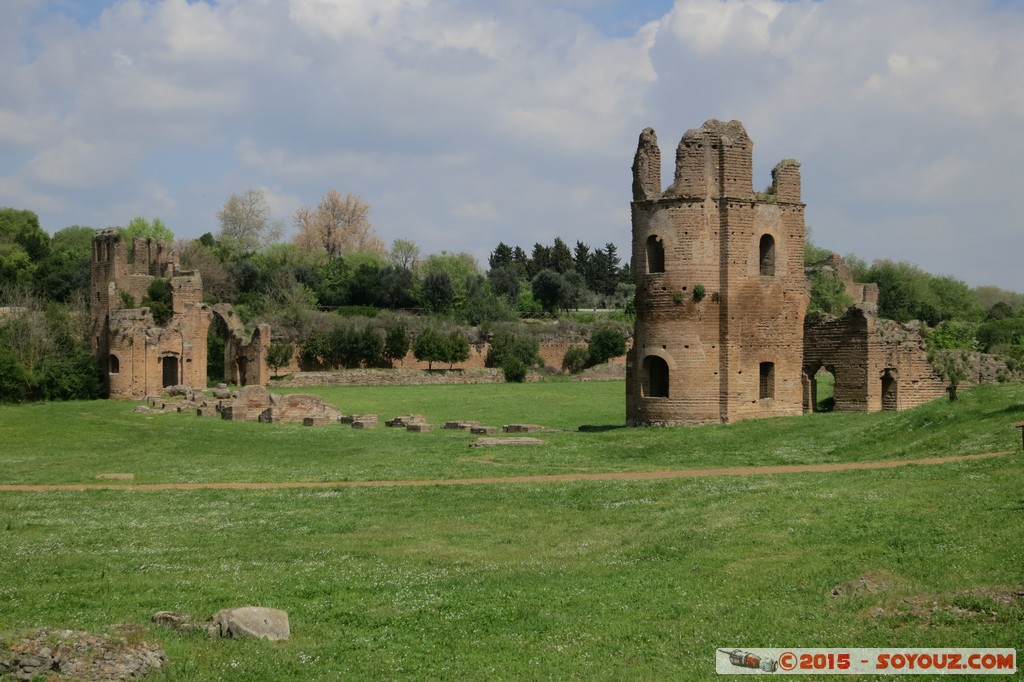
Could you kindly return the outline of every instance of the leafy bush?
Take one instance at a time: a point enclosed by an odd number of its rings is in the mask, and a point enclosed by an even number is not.
[[[577,345],[571,345],[567,350],[563,359],[563,368],[568,371],[575,374],[583,370],[588,366],[589,354],[585,347]]]
[[[978,345],[975,335],[974,326],[955,320],[947,320],[940,323],[926,334],[926,344],[930,352],[941,350],[974,350]]]
[[[811,275],[811,294],[808,308],[808,312],[840,316],[855,302],[846,292],[845,285],[843,281],[833,269],[822,269]]]
[[[619,357],[626,353],[626,338],[624,333],[618,328],[611,326],[602,326],[593,332],[588,346],[589,366],[593,366],[605,363],[612,358]]]
[[[527,373],[527,366],[518,358],[514,356],[508,356],[500,367],[502,371],[506,382],[510,382],[521,383],[525,381]]]
[[[514,357],[527,368],[540,363],[539,355],[539,341],[537,337],[528,333],[517,332],[507,328],[496,331],[492,338],[485,360],[485,367],[504,367],[507,360]]]
[[[161,278],[156,278],[149,284],[146,297],[141,301],[141,306],[149,308],[156,325],[165,326],[170,320],[173,314],[172,289],[168,280]]]
[[[294,351],[292,344],[284,342],[272,342],[268,348],[266,357],[268,365],[275,370],[275,375],[279,372],[280,368],[286,365],[291,361]]]
[[[383,358],[389,361],[393,364],[394,360],[403,360],[408,352],[410,345],[407,330],[404,323],[396,323],[388,328],[385,335],[383,353]]]
[[[463,362],[469,358],[469,342],[460,330],[454,329],[449,333],[445,339],[444,350],[444,355],[441,360],[449,363],[449,369],[457,362]]]
[[[445,361],[448,352],[447,347],[448,343],[446,338],[434,328],[429,326],[423,329],[417,337],[413,346],[414,357],[419,361],[428,363],[428,370],[432,370],[432,363],[435,361]]]

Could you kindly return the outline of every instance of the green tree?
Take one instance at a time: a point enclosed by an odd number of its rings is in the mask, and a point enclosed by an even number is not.
[[[492,322],[512,320],[516,317],[515,312],[506,298],[497,296],[493,292],[487,280],[479,276],[468,282],[466,299],[462,307],[461,319],[466,323],[472,326],[484,325]]]
[[[406,327],[404,323],[399,322],[388,326],[384,341],[383,357],[393,364],[395,360],[403,361],[409,350],[409,341]]]
[[[491,253],[488,260],[489,267],[492,271],[499,268],[510,268],[513,264],[513,248],[503,242],[499,242],[495,249]]]
[[[416,339],[413,348],[414,357],[419,361],[428,363],[428,371],[432,370],[432,363],[435,361],[445,361],[448,352],[447,345],[447,339],[433,327],[427,326],[420,333]]]
[[[0,243],[7,243],[16,244],[24,250],[30,261],[35,262],[41,261],[50,253],[50,236],[41,228],[37,214],[32,211],[9,208],[0,208]]]
[[[390,265],[400,269],[413,272],[419,264],[421,252],[419,247],[412,240],[396,239],[392,243],[388,255],[388,261]]]
[[[520,383],[524,382],[527,376],[528,369],[526,365],[516,357],[509,357],[501,366],[501,370],[505,378],[505,382],[511,382]]]
[[[432,271],[425,276],[422,287],[422,296],[425,306],[430,310],[436,313],[444,313],[449,311],[455,306],[455,287],[449,274],[443,271]]]
[[[589,354],[586,347],[578,345],[570,345],[565,354],[563,360],[563,368],[573,374],[578,373],[589,366]]]
[[[550,269],[542,269],[533,279],[531,288],[534,299],[541,304],[545,311],[551,313],[566,306],[567,296],[567,285],[563,276]]]
[[[814,312],[837,316],[842,315],[854,302],[851,297],[847,294],[844,283],[834,270],[830,268],[822,268],[813,273],[810,278],[811,286],[811,293],[808,308],[809,313]]]
[[[626,351],[626,337],[622,330],[613,326],[607,325],[600,327],[593,332],[588,347],[589,364],[593,366],[605,363],[610,359],[624,355]]]
[[[527,266],[527,275],[532,278],[536,277],[542,270],[551,270],[551,248],[543,245],[538,242],[533,245],[532,253]]]
[[[87,346],[84,311],[70,311],[68,306],[55,303],[44,304],[42,299],[27,289],[9,290],[2,291],[0,306],[14,307],[17,311],[0,319],[0,401],[90,399],[99,398],[101,387],[97,365]]]
[[[560,274],[564,275],[572,269],[574,265],[573,256],[568,246],[560,237],[556,237],[552,246],[549,252],[549,264],[551,268]]]
[[[459,329],[454,329],[447,334],[444,340],[444,355],[441,360],[449,363],[449,370],[453,367],[456,362],[463,362],[469,358],[470,350],[469,343],[464,334]]]
[[[958,385],[966,379],[969,366],[969,357],[967,351],[940,351],[931,357],[932,364],[936,371],[948,384],[947,388],[950,403],[958,399],[957,393]]]
[[[291,360],[293,356],[294,348],[291,343],[283,342],[273,342],[268,346],[266,357],[268,365],[274,369],[275,376],[278,375],[280,368],[288,364]]]
[[[148,285],[146,297],[141,302],[141,307],[148,307],[153,317],[155,324],[162,327],[169,322],[173,314],[173,298],[172,289],[169,281],[162,278],[156,278]]]
[[[509,267],[493,267],[488,274],[488,279],[490,283],[491,289],[496,295],[503,297],[508,301],[513,304],[518,301],[521,285],[520,279],[514,270]]]
[[[174,234],[163,222],[160,218],[154,218],[151,222],[142,217],[135,217],[129,223],[127,227],[119,229],[123,238],[129,245],[133,244],[133,240],[137,238],[151,238],[170,243],[174,241]]]
[[[932,352],[942,350],[975,350],[978,344],[975,334],[975,325],[957,320],[946,320],[940,323],[926,334],[926,342],[928,350]]]
[[[515,358],[527,368],[540,363],[539,350],[539,340],[535,335],[518,331],[513,328],[504,327],[495,331],[491,339],[485,361],[485,367],[503,367],[510,358]]]

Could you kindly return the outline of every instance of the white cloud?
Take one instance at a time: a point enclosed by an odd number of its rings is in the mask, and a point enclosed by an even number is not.
[[[669,14],[624,37],[607,36],[578,13],[590,0],[475,3],[465,0],[111,0],[98,19],[81,27],[40,0],[8,0],[0,31],[0,202],[41,211],[47,226],[128,219],[120,212],[165,213],[195,236],[208,229],[227,195],[255,185],[273,189],[274,207],[286,220],[297,205],[313,203],[331,188],[360,194],[373,205],[373,221],[387,238],[412,238],[427,250],[470,249],[482,260],[499,240],[530,247],[534,241],[614,242],[628,259],[629,168],[638,132],[649,124],[658,129],[668,176],[675,144],[684,131],[710,118],[741,119],[755,142],[755,186],[768,184],[768,170],[779,158],[796,157],[803,163],[804,197],[818,243],[841,250],[912,260],[939,272],[971,271],[1024,291],[1024,277],[993,253],[1016,251],[1022,212],[1004,199],[1016,194],[1024,142],[1024,89],[1018,85],[1024,68],[1024,17],[1019,7],[943,0],[795,0],[677,0]]]

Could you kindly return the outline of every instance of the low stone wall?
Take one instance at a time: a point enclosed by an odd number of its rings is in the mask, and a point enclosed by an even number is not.
[[[587,346],[585,342],[572,343],[566,342],[542,342],[539,347],[538,354],[544,362],[545,367],[560,370],[566,352],[570,346],[575,345]],[[485,369],[485,360],[489,347],[487,343],[470,344],[470,354],[467,360],[456,364],[456,369],[472,370]],[[279,371],[281,375],[303,372],[310,373],[319,369],[301,359],[301,349],[295,345],[292,360]],[[402,361],[396,363],[395,368],[402,370],[426,370],[429,363],[417,361],[410,350]],[[610,359],[611,364],[625,365],[626,356]],[[435,369],[446,367],[444,363],[434,362]]]
[[[483,368],[474,369],[434,370],[406,369],[357,369],[328,372],[299,372],[270,382],[270,386],[289,387],[297,387],[339,385],[422,385],[445,384],[449,385],[499,383],[504,382],[504,377],[500,370]],[[527,375],[527,381],[538,381],[542,378],[540,374],[532,372]]]
[[[302,372],[291,374],[270,382],[271,387],[299,387],[341,385],[449,385],[503,383],[505,378],[499,369],[482,368],[427,371],[423,369],[400,368],[396,369],[357,369],[328,372]],[[570,378],[574,381],[616,381],[625,379],[625,365],[614,362],[592,368]],[[527,375],[526,382],[541,382],[548,374],[542,371],[531,370]]]

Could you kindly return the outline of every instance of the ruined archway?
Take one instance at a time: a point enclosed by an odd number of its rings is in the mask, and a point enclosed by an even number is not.
[[[837,380],[835,373],[835,368],[822,365],[815,373],[813,377],[814,392],[815,396],[814,407],[814,411],[819,412],[832,412],[835,408],[835,392]]]
[[[650,355],[644,358],[642,369],[641,396],[647,398],[669,398],[669,367],[664,359],[655,355]]]
[[[836,384],[835,367],[820,364],[804,366],[804,412],[832,412],[835,408],[835,388]]]

